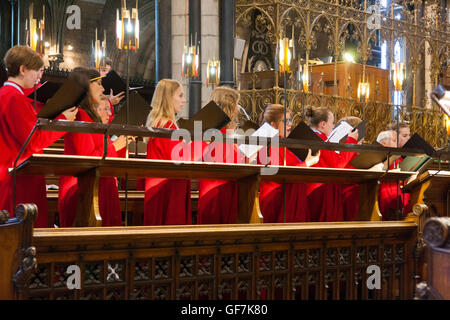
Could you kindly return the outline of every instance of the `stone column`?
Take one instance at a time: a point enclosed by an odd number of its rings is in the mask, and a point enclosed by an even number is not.
[[[234,53],[235,23],[235,0],[220,0],[219,26],[220,42],[220,53],[221,71],[220,84],[235,87],[234,74]]]
[[[201,4],[201,0],[189,0],[189,38],[192,39],[193,45],[197,45],[202,43],[202,30],[201,26],[202,18]],[[199,68],[199,76],[189,80],[189,117],[191,117],[201,109],[202,101],[201,102],[202,94],[202,69],[202,65],[203,61],[202,58],[203,54],[200,46],[199,59],[200,63]]]
[[[158,0],[158,42],[157,46],[158,50],[158,59],[157,64],[158,72],[157,76],[158,80],[166,78],[171,78],[172,74],[172,64],[170,60],[172,53],[172,42],[170,41],[172,34],[172,2],[165,0]]]

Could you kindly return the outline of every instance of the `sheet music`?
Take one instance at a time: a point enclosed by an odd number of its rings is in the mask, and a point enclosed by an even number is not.
[[[353,128],[348,122],[344,121],[342,121],[332,132],[330,135],[330,136],[327,141],[328,142],[335,143],[339,143],[342,138],[344,138]]]
[[[448,113],[450,113],[450,91],[446,91],[445,94],[440,101],[441,105],[446,108]]]
[[[251,135],[251,137],[263,137],[272,138],[276,137],[279,133],[279,131],[271,126],[270,124],[266,123],[260,127],[260,128]],[[239,147],[240,152],[244,154],[247,158],[251,158],[253,156],[260,150],[264,147],[262,146],[252,145],[241,144]]]

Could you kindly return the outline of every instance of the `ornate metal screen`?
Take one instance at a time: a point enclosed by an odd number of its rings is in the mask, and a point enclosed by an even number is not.
[[[248,59],[244,62],[250,65],[250,71],[257,69],[256,60],[263,61],[268,69],[275,68],[276,61],[275,52],[277,40],[287,37],[294,40],[294,70],[299,61],[309,61],[313,55],[317,56],[325,52],[335,62],[334,85],[336,87],[337,62],[342,60],[342,56],[348,46],[354,45],[356,57],[363,67],[362,72],[364,78],[367,65],[374,65],[379,57],[380,44],[385,43],[385,63],[389,69],[390,63],[396,61],[395,56],[396,45],[401,44],[403,49],[403,59],[406,66],[405,93],[405,100],[399,108],[402,120],[410,122],[412,131],[419,133],[432,144],[439,147],[447,144],[442,114],[430,102],[427,97],[434,86],[440,83],[440,75],[447,62],[450,50],[450,26],[448,22],[449,9],[443,9],[438,1],[421,2],[404,0],[391,2],[339,0],[236,0],[237,37],[242,37],[251,42],[248,51]],[[300,92],[297,77],[292,73],[287,80],[287,105],[295,114],[294,122],[301,120],[303,105],[326,106],[334,111],[337,119],[345,115],[364,116],[369,123],[367,141],[372,141],[394,118],[394,102],[391,97],[390,104],[371,101],[366,105],[359,103],[354,99],[339,97],[336,92],[332,95],[306,93]],[[273,89],[260,89],[255,85],[262,73],[254,72],[251,87],[241,90],[242,104],[256,120],[265,103],[284,103],[284,91],[282,82],[275,76]],[[390,78],[389,85],[391,96],[394,89]],[[371,88],[372,92],[376,92],[377,88]]]

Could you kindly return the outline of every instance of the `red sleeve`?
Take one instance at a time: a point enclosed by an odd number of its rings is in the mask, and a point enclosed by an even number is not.
[[[350,162],[354,159],[356,158],[357,154],[356,152],[341,152],[339,155],[339,164],[340,164],[339,168],[343,168],[347,167]],[[349,137],[348,137],[346,141],[346,144],[357,144],[357,140],[353,138]]]
[[[16,95],[11,97],[10,103],[11,107],[6,109],[8,113],[8,123],[10,132],[14,133],[13,137],[15,143],[20,146],[24,144],[37,122],[37,116],[35,111],[25,96]],[[64,132],[46,131],[36,130],[28,146],[26,153],[29,155],[40,152],[65,134]]]
[[[318,163],[314,167],[340,168],[344,168],[358,155],[354,152],[345,152],[337,153],[332,150],[320,150],[320,159]],[[347,144],[355,144],[358,142],[354,139],[350,137],[346,141]],[[324,138],[321,136],[322,140]]]

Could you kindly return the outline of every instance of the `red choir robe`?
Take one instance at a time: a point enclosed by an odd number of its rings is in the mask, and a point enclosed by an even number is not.
[[[342,191],[343,201],[344,221],[356,221],[358,216],[359,208],[359,184],[345,184],[341,185]],[[349,169],[354,169],[356,168],[349,164],[344,168]]]
[[[199,194],[197,220],[197,224],[235,224],[238,216],[238,183],[235,181],[211,180],[199,180]],[[218,143],[214,142],[210,144],[203,144],[204,148],[204,162],[225,163],[245,163],[245,157],[239,151],[236,145],[231,143]],[[222,148],[222,159],[216,159],[216,157],[221,157],[214,152],[220,148]],[[221,134],[226,134],[226,127],[221,130]]]
[[[379,206],[380,212],[383,217],[383,220],[388,220],[393,211],[397,209],[397,194],[399,198],[398,203],[398,207],[401,211],[404,203],[403,215],[407,214],[411,211],[410,196],[412,196],[408,193],[403,193],[401,189],[400,190],[401,184],[397,187],[397,182],[381,182],[378,195]],[[404,160],[401,158],[390,166],[390,170],[394,169],[397,165],[397,161],[399,163]]]
[[[260,183],[259,203],[264,223],[280,223],[284,222],[284,185],[279,183],[268,181],[264,181]],[[305,183],[286,183],[286,222],[310,222],[310,213],[306,194],[307,188]],[[300,161],[294,153],[287,149],[286,152],[286,166],[306,166],[306,163]],[[278,166],[284,166],[284,148],[278,148]],[[277,164],[273,162],[275,156],[274,147],[271,147],[270,158],[272,163]],[[260,153],[258,156],[258,162],[265,165],[264,157],[259,157]]]
[[[321,222],[344,221],[344,215],[342,191],[342,185],[336,184],[312,183],[308,183],[307,194],[311,217],[311,221],[316,222]],[[320,159],[318,163],[313,166],[315,167],[338,168],[345,168],[357,155],[355,152],[343,152],[337,153],[331,150],[321,150]],[[356,140],[350,137],[345,142],[349,144],[357,144]],[[326,141],[327,139],[325,134],[316,132],[322,140]]]
[[[191,206],[190,195],[191,189],[189,180],[185,180],[161,178],[147,178],[145,182],[144,219],[144,225],[183,225],[192,224]],[[162,138],[150,138],[147,147],[147,159],[172,160],[172,150],[179,144],[184,142]],[[176,125],[170,121],[165,124],[163,128],[170,129],[177,129]]]
[[[13,179],[8,173],[8,168],[12,168],[15,160],[37,121],[37,114],[29,100],[24,94],[24,88],[8,80],[0,90],[0,148],[2,151],[2,156],[0,162],[0,191],[0,209],[7,210],[14,216],[14,210],[12,202],[13,194]],[[48,215],[45,178],[41,176],[28,176],[26,177],[16,176],[16,204],[31,203],[38,205],[38,215],[35,223],[35,227],[40,228],[48,228]],[[65,134],[61,132],[43,131],[37,130],[30,141],[28,146],[17,163],[19,164],[34,153],[42,153],[43,149],[49,146]],[[56,119],[65,119],[65,115],[60,115]],[[7,85],[7,83],[13,84],[14,86]]]
[[[99,181],[99,198],[98,196],[100,214],[102,218],[102,226],[122,226],[122,221],[117,179],[110,177],[101,177]],[[78,199],[78,181],[76,177],[61,177],[59,184],[59,200],[58,204],[61,227],[72,227],[76,216]],[[104,136],[100,134],[78,133],[68,133],[65,137],[65,147],[64,154],[69,155],[96,156],[103,156],[104,148]],[[76,121],[94,122],[85,111],[80,109],[77,115]],[[116,150],[110,141],[108,141],[107,154],[108,157],[118,157]]]

